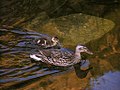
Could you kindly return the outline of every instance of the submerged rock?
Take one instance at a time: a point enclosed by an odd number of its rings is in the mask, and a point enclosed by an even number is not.
[[[114,27],[114,23],[112,21],[105,19],[93,16],[87,15],[81,13],[77,14],[73,14],[66,16],[64,16],[54,19],[47,20],[49,21],[45,23],[39,28],[36,28],[38,32],[39,29],[40,32],[49,34],[58,36],[62,40],[63,40],[64,47],[65,46],[74,46],[79,43],[80,43],[84,44],[89,42],[89,41],[97,39],[101,37],[106,33],[110,31]]]

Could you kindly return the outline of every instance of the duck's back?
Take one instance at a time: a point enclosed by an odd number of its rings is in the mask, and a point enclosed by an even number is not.
[[[68,66],[73,64],[74,60],[74,52],[71,51],[63,48],[59,49],[54,49],[44,50],[40,50],[39,53],[41,56],[41,61],[47,63],[52,64],[58,66]]]

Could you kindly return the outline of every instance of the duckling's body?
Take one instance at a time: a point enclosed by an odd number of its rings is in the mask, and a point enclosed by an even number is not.
[[[61,47],[60,42],[59,44],[59,39],[56,37],[48,37],[50,38],[46,37],[42,37],[36,40],[35,41],[35,45],[36,43],[39,47],[46,48],[57,48],[57,49]]]
[[[80,62],[81,58],[81,54],[79,53],[84,52],[91,54],[93,54],[86,48],[85,50],[82,46],[78,45],[76,48],[76,49],[75,53],[63,48],[59,49],[51,49],[39,50],[39,52],[35,54],[31,54],[30,57],[31,58],[35,60],[36,61],[41,61],[45,63],[50,64],[57,66],[68,66],[73,65]]]

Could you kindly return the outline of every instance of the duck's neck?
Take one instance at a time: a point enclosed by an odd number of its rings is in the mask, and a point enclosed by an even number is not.
[[[80,61],[81,60],[81,56],[80,52],[76,51],[75,54],[75,60]]]

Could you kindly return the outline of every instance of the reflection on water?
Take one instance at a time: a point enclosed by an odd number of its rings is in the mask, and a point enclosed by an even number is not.
[[[29,54],[33,52],[34,53],[37,49],[41,49],[36,45],[35,45],[33,41],[38,38],[44,36],[48,37],[47,35],[34,32],[21,29],[10,30],[4,29],[0,29],[0,89],[7,89],[7,90],[11,88],[16,89],[20,88],[22,90],[29,90],[33,89],[37,90],[41,89],[42,90],[61,90],[61,88],[64,90],[68,89],[69,90],[83,90],[87,89],[96,90],[119,90],[120,86],[119,87],[120,79],[120,73],[117,68],[113,65],[112,64],[113,61],[115,62],[114,58],[115,60],[116,55],[119,56],[118,54],[112,55],[109,57],[113,57],[113,60],[110,58],[107,58],[107,60],[103,60],[99,58],[94,58],[91,62],[92,62],[90,65],[90,60],[83,60],[83,62],[77,64],[72,67],[57,67],[48,65],[41,63],[32,62],[30,58],[29,59]],[[117,70],[116,72],[111,72],[114,71]],[[93,66],[91,68],[92,63]],[[79,65],[82,64],[82,66]]]
[[[96,78],[91,78],[90,83],[92,87],[90,88],[93,90],[120,90],[120,72],[113,72],[109,71],[111,72],[106,73],[102,76],[99,77],[95,79]]]

